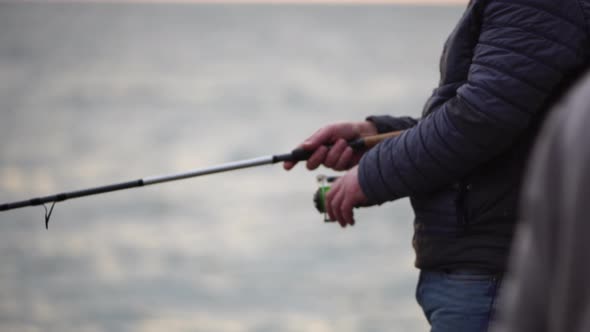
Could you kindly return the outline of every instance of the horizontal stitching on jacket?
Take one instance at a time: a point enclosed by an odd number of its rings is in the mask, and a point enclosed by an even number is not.
[[[461,80],[459,80],[451,82],[445,82],[438,86],[437,89],[438,89],[452,85],[461,85],[466,81],[463,79]]]
[[[564,43],[538,31],[530,30],[532,29],[527,29],[521,26],[516,26],[506,25],[502,23],[499,25],[492,23],[487,23],[488,26],[501,29],[505,28],[509,28],[521,30],[528,33],[542,38],[555,44],[559,44],[573,53],[577,56],[583,56],[572,46]]]
[[[376,151],[377,157],[377,159],[378,173],[382,183],[384,183],[387,190],[395,196],[402,196],[397,191],[392,188],[391,187],[387,181],[386,182],[381,171],[380,148]],[[397,169],[397,168],[393,162],[391,165],[391,169],[393,169],[396,174],[398,178],[400,183],[406,187],[406,190],[410,191],[411,189],[409,185],[403,180],[403,178]]]
[[[511,127],[511,125],[503,120],[496,118],[485,112],[479,110],[479,108],[471,104],[466,98],[462,98],[462,102],[463,102],[472,110],[487,118],[500,124],[506,129],[512,128]]]
[[[558,15],[557,13],[551,11],[550,9],[544,8],[540,6],[528,4],[519,3],[515,3],[511,1],[496,0],[495,2],[498,3],[503,3],[505,4],[518,6],[532,8],[545,13],[551,16],[553,16],[562,20],[568,23],[579,30],[580,30],[585,33],[587,33],[586,32],[583,27],[578,25],[577,23],[562,15]]]
[[[486,41],[479,41],[478,44],[493,47],[504,50],[512,52],[521,56],[525,57],[549,68],[556,72],[556,73],[561,74],[562,71],[563,70],[552,64],[550,64],[540,59],[531,56],[531,55],[523,53],[512,48]]]
[[[376,161],[377,173],[380,179],[381,183],[384,183],[387,190],[395,195],[395,192],[391,190],[391,189],[385,181],[381,173],[381,166],[379,146],[375,150],[376,157]],[[374,192],[376,191],[374,190],[373,190]]]
[[[468,85],[469,84],[473,86],[487,91],[492,93],[493,95],[499,99],[515,108],[517,110],[529,116],[534,112],[529,112],[527,109],[522,106],[518,105],[513,102],[502,96],[492,89],[488,87],[484,87],[483,85],[477,84],[472,81],[468,81]]]
[[[496,66],[485,62],[479,61],[472,61],[472,65],[473,64],[480,66],[489,68],[501,73],[512,78],[521,82],[547,95],[551,93],[551,91],[549,90],[544,89],[529,81],[516,76],[514,74],[507,72],[507,71]]]
[[[425,152],[439,167],[443,169],[447,172],[452,174],[455,175],[455,172],[444,165],[436,158],[429,152],[424,143],[424,139],[421,130],[418,130],[418,134],[420,142]]]
[[[466,139],[469,139],[464,133],[459,130],[458,129],[457,125],[454,123],[450,116],[447,116],[442,118],[447,120],[445,122],[451,123],[450,124],[450,126],[452,126],[455,132],[459,133],[460,135]],[[481,150],[486,150],[486,148],[479,145],[470,140],[470,141],[473,145]]]
[[[403,142],[404,151],[405,151],[407,157],[407,161],[411,164],[412,164],[412,168],[416,170],[416,172],[420,174],[422,177],[423,178],[428,180],[428,182],[429,182],[433,181],[430,179],[421,172],[417,165],[412,159],[409,152],[408,153],[407,140],[406,138]],[[418,136],[419,134],[420,127],[416,127],[415,130],[418,130]]]
[[[434,116],[433,122],[434,130],[437,135],[438,135],[439,139],[439,141],[443,142],[443,143],[446,147],[449,150],[455,155],[461,156],[461,154],[451,147],[451,145],[447,143],[446,139],[441,135],[439,130],[437,124],[436,118]],[[463,158],[462,157],[463,161],[467,161]]]
[[[496,44],[492,42],[486,41],[479,41],[478,44],[494,47],[515,53],[524,57],[526,57],[539,63],[545,66],[550,68],[559,73],[561,73],[562,69],[553,64],[551,64],[540,59],[524,53],[514,49],[514,48],[507,47],[503,45]]]

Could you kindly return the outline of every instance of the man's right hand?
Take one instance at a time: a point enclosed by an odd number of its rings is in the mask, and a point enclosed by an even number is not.
[[[361,137],[375,135],[378,133],[376,128],[372,122],[365,121],[363,122],[337,123],[323,127],[317,131],[297,147],[306,150],[315,151],[307,161],[306,165],[309,170],[313,170],[321,165],[339,171],[346,170],[356,165],[359,161],[364,151],[355,151],[349,147],[347,141]],[[291,169],[298,163],[294,162],[285,162],[283,166],[287,171]],[[332,145],[329,149],[326,145]]]

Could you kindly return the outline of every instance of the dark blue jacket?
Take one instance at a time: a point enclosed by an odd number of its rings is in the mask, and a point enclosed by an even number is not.
[[[364,155],[359,166],[360,185],[372,204],[378,204],[409,196],[415,212],[415,232],[413,244],[416,251],[416,266],[423,269],[482,268],[499,271],[504,270],[516,220],[520,184],[527,155],[545,112],[575,76],[579,75],[590,58],[590,0],[473,0],[445,44],[440,64],[441,76],[440,83],[426,103],[421,120],[383,116],[370,118],[381,132],[407,129],[401,136],[384,141]]]

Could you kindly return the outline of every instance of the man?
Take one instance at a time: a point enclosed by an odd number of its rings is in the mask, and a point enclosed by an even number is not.
[[[590,152],[587,148],[590,136],[590,76],[586,76],[584,80],[552,114],[536,145],[523,191],[522,220],[519,224],[511,262],[510,275],[501,299],[507,305],[499,310],[497,331],[508,332],[581,332],[590,331],[590,289],[587,284],[590,279],[590,230],[588,204],[590,197]]]
[[[546,109],[590,57],[589,23],[590,13],[590,0],[472,0],[446,43],[441,58],[441,81],[426,104],[420,120],[373,115],[364,122],[334,124],[321,129],[306,140],[300,147],[315,151],[307,162],[307,167],[312,170],[322,164],[337,170],[349,169],[333,186],[327,197],[327,210],[331,218],[337,220],[343,227],[354,224],[352,208],[359,205],[370,206],[409,196],[415,213],[415,232],[413,243],[416,254],[416,265],[421,271],[417,291],[417,299],[434,331],[485,331],[491,318],[497,291],[503,274],[516,220],[519,191],[525,160]],[[360,136],[405,129],[401,136],[386,140],[365,153],[356,153],[346,146],[346,141]],[[295,164],[285,162],[285,169],[291,169]]]

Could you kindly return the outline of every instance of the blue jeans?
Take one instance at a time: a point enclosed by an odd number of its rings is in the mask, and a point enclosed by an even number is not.
[[[501,284],[501,277],[497,275],[466,271],[447,272],[421,271],[416,293],[416,297],[426,316],[431,326],[431,332],[486,332],[492,319],[498,291]]]

